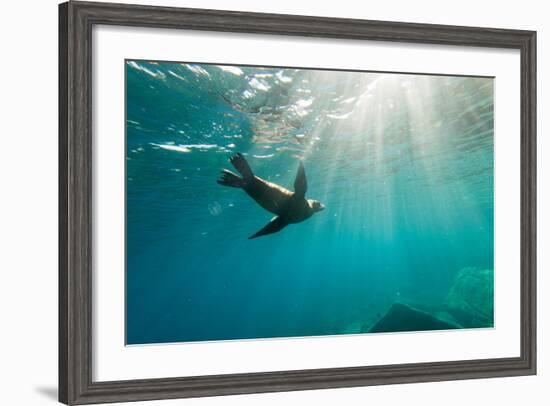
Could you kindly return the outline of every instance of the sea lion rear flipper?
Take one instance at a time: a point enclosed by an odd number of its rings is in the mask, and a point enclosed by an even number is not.
[[[256,233],[253,235],[249,237],[249,239],[253,239],[264,235],[275,233],[279,231],[289,224],[280,217],[276,216],[264,227]]]
[[[229,170],[223,169],[220,175],[220,177],[217,181],[218,184],[237,188],[242,188],[246,185],[243,179]]]
[[[304,197],[307,191],[307,180],[304,167],[302,161],[300,161],[298,171],[295,179],[294,186],[295,195],[302,198]]]
[[[235,168],[243,177],[246,180],[254,177],[253,173],[248,163],[243,155],[239,153],[237,153],[229,158],[231,163]]]

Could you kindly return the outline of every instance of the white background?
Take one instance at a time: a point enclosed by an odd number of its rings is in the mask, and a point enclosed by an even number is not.
[[[29,1],[4,6],[1,33],[0,93],[2,113],[0,123],[3,144],[0,150],[0,183],[2,190],[0,226],[2,242],[0,270],[2,275],[0,301],[2,328],[0,343],[0,371],[3,379],[1,404],[10,405],[34,405],[55,404],[57,372],[57,9],[55,1]],[[268,405],[321,403],[371,404],[456,405],[489,403],[503,405],[527,404],[538,405],[546,404],[550,395],[550,354],[546,348],[550,301],[543,293],[548,291],[548,277],[544,273],[550,262],[544,247],[548,245],[547,233],[549,194],[543,186],[549,167],[541,158],[550,144],[543,135],[547,126],[543,116],[549,105],[548,80],[544,75],[549,72],[550,50],[545,45],[550,38],[543,1],[501,2],[484,2],[465,0],[460,2],[410,1],[359,2],[355,0],[341,0],[334,2],[283,0],[232,0],[230,4],[223,0],[181,1],[145,1],[154,4],[376,19],[501,27],[538,30],[539,114],[539,375],[535,377],[513,378],[346,389],[156,402],[145,404],[222,405]]]

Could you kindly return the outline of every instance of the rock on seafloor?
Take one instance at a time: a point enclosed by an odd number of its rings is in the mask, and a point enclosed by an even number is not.
[[[450,290],[445,303],[445,310],[452,315],[454,319],[466,328],[472,328],[493,327],[494,299],[494,273],[492,269],[464,268],[459,271]]]
[[[394,332],[415,331],[438,330],[456,329],[461,327],[439,319],[425,312],[413,308],[407,305],[400,303],[394,303],[385,315],[380,318],[371,328],[368,332]]]

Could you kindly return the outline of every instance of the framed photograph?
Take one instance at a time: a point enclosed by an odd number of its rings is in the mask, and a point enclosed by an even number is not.
[[[536,32],[527,31],[68,1],[59,7],[59,313],[59,400],[68,405],[525,375],[536,374],[536,222]]]

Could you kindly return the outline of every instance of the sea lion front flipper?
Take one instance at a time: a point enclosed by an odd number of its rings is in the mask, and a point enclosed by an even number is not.
[[[264,235],[275,233],[279,231],[289,224],[280,217],[276,216],[264,227],[256,233],[253,235],[249,237],[249,239],[253,239]]]
[[[304,197],[307,191],[307,181],[304,167],[302,161],[300,161],[298,171],[295,179],[294,186],[295,195],[302,198]]]

